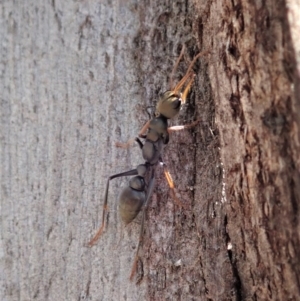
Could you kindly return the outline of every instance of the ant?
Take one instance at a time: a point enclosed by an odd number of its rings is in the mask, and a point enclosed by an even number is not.
[[[189,125],[168,127],[168,119],[174,118],[179,112],[183,104],[185,104],[188,93],[194,80],[195,75],[191,70],[194,64],[199,57],[207,54],[209,51],[204,51],[195,56],[188,69],[184,77],[173,87],[172,78],[184,53],[185,47],[183,46],[180,56],[178,58],[171,74],[170,85],[170,89],[163,94],[157,104],[156,111],[156,117],[147,122],[140,131],[138,137],[130,140],[125,144],[117,143],[116,146],[126,148],[135,140],[140,146],[145,163],[137,166],[137,168],[110,176],[107,180],[102,216],[102,222],[101,226],[95,235],[88,244],[90,247],[94,245],[102,234],[106,223],[109,184],[111,180],[120,177],[129,176],[133,176],[129,182],[129,186],[124,188],[119,197],[119,212],[122,220],[126,225],[133,221],[142,208],[142,217],[139,237],[139,241],[135,256],[133,265],[130,276],[130,281],[134,277],[139,256],[139,252],[142,241],[144,229],[145,216],[149,201],[152,195],[155,184],[155,170],[158,164],[164,165],[164,173],[171,190],[172,196],[177,204],[182,207],[185,205],[176,197],[174,183],[162,160],[161,155],[164,145],[169,142],[169,132],[190,128],[199,123],[199,119]],[[151,177],[147,186],[145,182],[147,173]],[[144,144],[139,138],[145,139]],[[184,85],[185,89],[181,92]]]

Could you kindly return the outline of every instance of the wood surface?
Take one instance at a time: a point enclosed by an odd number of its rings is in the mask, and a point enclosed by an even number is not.
[[[300,7],[296,0],[262,1],[237,0],[195,1],[61,1],[1,1],[0,6],[1,103],[0,154],[0,299],[4,301],[24,300],[183,300],[219,301],[226,300],[299,300],[300,291],[299,212],[300,190],[300,84],[299,76],[300,64]],[[87,244],[101,224],[104,190],[108,176],[134,168],[144,162],[138,144],[128,149],[117,148],[115,144],[133,138],[147,121],[153,117],[160,94],[168,89],[172,70],[184,44],[186,51],[175,75],[176,82],[184,75],[192,59],[201,51],[210,51],[207,55],[198,59],[193,69],[196,75],[187,103],[170,125],[183,125],[200,119],[198,126],[172,134],[162,156],[175,182],[177,196],[187,206],[179,208],[173,200],[162,170],[157,171],[155,188],[148,210],[144,240],[136,277],[131,283],[129,277],[138,240],[140,219],[124,228],[118,216],[118,194],[128,184],[129,178],[111,180],[109,195],[109,224],[98,243],[90,249]]]

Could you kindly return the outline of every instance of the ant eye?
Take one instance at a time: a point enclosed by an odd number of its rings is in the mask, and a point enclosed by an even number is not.
[[[180,108],[181,104],[181,99],[179,98],[175,99],[177,100],[173,100],[172,104],[174,109],[176,109]]]

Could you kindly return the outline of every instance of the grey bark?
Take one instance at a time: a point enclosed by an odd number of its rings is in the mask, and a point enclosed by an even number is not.
[[[1,2],[1,146],[0,150],[1,178],[0,300],[297,300],[299,295],[299,201],[300,197],[299,126],[299,27],[297,23],[299,11],[296,1],[256,3],[249,1],[151,1],[137,2],[133,1],[94,1],[37,3],[33,1]],[[148,211],[143,246],[135,282],[128,280],[139,235],[139,223],[133,223],[123,229],[117,210],[117,196],[128,183],[128,178],[112,180],[110,188],[109,201],[109,224],[99,242],[92,248],[85,246],[100,225],[105,184],[109,175],[134,168],[143,161],[138,145],[126,150],[115,147],[115,141],[125,141],[135,136],[144,123],[153,115],[159,95],[167,89],[172,69],[183,44],[188,48],[175,76],[177,80],[183,76],[193,57],[202,50],[209,50],[211,54],[198,60],[193,69],[197,75],[186,106],[172,124],[187,124],[199,118],[201,123],[193,129],[172,134],[163,156],[175,183],[178,197],[186,204],[186,208],[177,207],[169,193],[169,189],[161,170],[156,175],[156,186]]]

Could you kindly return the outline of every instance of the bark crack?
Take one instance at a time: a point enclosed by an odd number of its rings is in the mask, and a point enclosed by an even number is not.
[[[231,247],[229,247],[231,244],[231,240],[228,232],[227,231],[227,226],[228,222],[226,213],[224,218],[225,236],[227,248],[227,251],[230,262],[232,269],[233,275],[235,279],[234,286],[236,293],[236,301],[241,301],[243,300],[242,295],[242,285],[241,280],[235,258]]]

